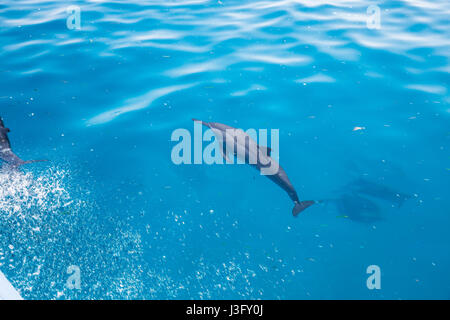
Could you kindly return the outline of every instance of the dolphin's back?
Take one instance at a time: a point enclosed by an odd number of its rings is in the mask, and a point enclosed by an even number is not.
[[[211,123],[207,123],[207,124],[209,127],[217,129],[222,131],[229,130],[238,130],[235,128],[224,124],[213,122],[209,122]]]
[[[0,117],[0,151],[3,149],[11,149],[11,145],[8,136],[9,129],[5,128],[3,120]]]
[[[8,137],[8,133],[10,130],[4,126],[4,122],[0,116],[0,159],[13,167],[17,168],[25,164],[36,162],[47,161],[45,160],[37,160],[25,161],[19,158],[12,150],[10,141]]]
[[[8,135],[9,129],[5,128],[3,120],[0,117],[0,159],[8,163],[14,164],[19,162],[23,160],[21,160],[12,152],[11,147],[10,141],[8,137]]]
[[[4,150],[5,149],[11,149],[11,145],[10,142],[5,130],[0,128],[0,151]],[[5,132],[3,132],[4,130]]]

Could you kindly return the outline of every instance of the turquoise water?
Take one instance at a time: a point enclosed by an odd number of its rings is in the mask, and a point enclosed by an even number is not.
[[[0,5],[0,110],[15,152],[23,159],[47,159],[51,162],[28,165],[21,172],[0,171],[0,269],[27,299],[450,299],[449,164],[450,3],[446,1],[207,1],[201,0],[157,1],[27,1],[5,0]],[[175,165],[171,160],[171,132],[182,127],[193,133],[192,117],[247,129],[279,129],[280,161],[302,200],[321,200],[295,218],[291,214],[292,202],[280,188],[246,165]],[[375,264],[381,269],[381,289],[368,290],[366,268]],[[67,28],[67,6],[79,6],[81,30]],[[67,267],[78,266],[81,289],[69,289]],[[380,8],[380,25],[371,24],[367,10],[371,4]]]

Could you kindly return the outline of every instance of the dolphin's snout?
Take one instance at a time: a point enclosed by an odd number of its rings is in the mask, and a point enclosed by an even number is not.
[[[208,127],[209,127],[209,124],[206,122],[201,121],[203,120],[197,120],[199,119],[192,118],[192,121],[199,123]]]

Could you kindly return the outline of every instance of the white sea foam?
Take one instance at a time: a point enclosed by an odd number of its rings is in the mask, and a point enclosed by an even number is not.
[[[50,168],[42,174],[36,176],[31,172],[25,172],[14,170],[7,168],[2,168],[0,171],[0,215],[13,215],[24,216],[29,213],[29,210],[34,210],[35,213],[51,212],[62,207],[72,200],[62,181],[69,173],[65,170]]]
[[[116,299],[137,298],[143,296],[143,284],[142,277],[144,273],[141,259],[143,252],[139,233],[133,230],[128,224],[118,220],[102,218],[94,200],[90,198],[89,191],[82,188],[74,181],[70,170],[55,168],[49,168],[41,173],[16,171],[5,168],[0,170],[0,244],[0,268],[9,274],[9,279],[25,299],[79,298],[82,293],[91,297]],[[66,283],[68,276],[66,272],[70,265],[79,266],[82,276],[82,291],[67,288]]]

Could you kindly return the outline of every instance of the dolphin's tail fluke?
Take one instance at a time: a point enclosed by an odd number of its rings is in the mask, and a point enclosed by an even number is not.
[[[310,206],[316,203],[316,201],[308,200],[307,201],[295,202],[295,205],[292,211],[292,213],[294,216],[295,217],[302,211],[309,207]]]

